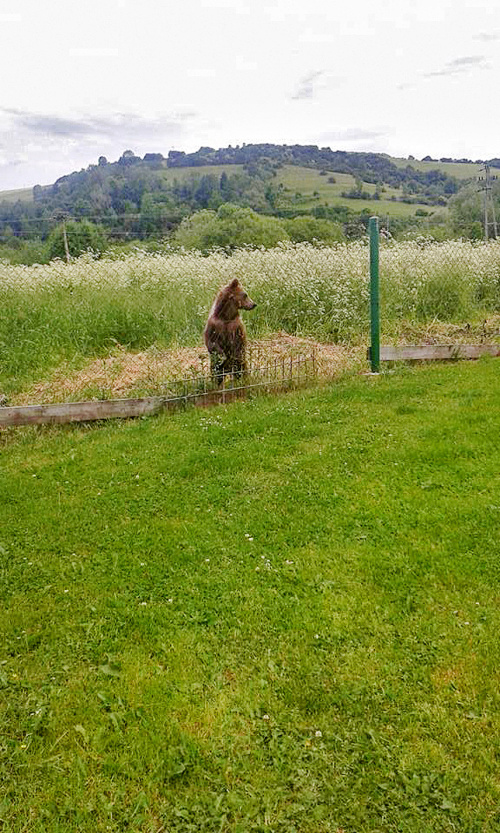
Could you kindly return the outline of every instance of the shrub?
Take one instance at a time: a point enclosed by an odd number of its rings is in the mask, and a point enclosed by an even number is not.
[[[309,242],[320,241],[326,243],[330,243],[341,242],[344,238],[341,225],[325,219],[320,219],[310,216],[302,216],[283,221],[285,228],[293,242]]]
[[[107,247],[107,239],[105,230],[100,226],[86,220],[81,221],[68,221],[66,224],[66,231],[69,253],[71,257],[77,257],[89,250],[91,250],[96,253],[102,253]],[[58,258],[65,259],[66,255],[64,242],[63,225],[61,224],[54,229],[49,236],[47,243],[48,254],[50,259]]]
[[[275,218],[260,215],[251,209],[242,207],[225,202],[217,211],[203,210],[194,214],[183,220],[173,238],[175,242],[188,249],[196,248],[204,252],[217,248],[232,251],[243,246],[250,246],[270,248],[290,239],[288,234],[282,222]]]

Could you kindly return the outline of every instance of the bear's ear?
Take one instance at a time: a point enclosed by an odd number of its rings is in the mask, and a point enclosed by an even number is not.
[[[239,283],[238,279],[236,278],[234,278],[229,285],[229,286],[231,289],[235,289],[238,287]]]

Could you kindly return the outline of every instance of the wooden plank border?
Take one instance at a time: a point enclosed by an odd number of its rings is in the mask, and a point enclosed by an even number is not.
[[[445,344],[440,345],[380,346],[380,360],[388,362],[403,361],[453,360],[462,359],[477,359],[484,355],[490,355],[496,357],[500,356],[500,345]]]
[[[172,398],[150,397],[135,399],[103,400],[36,405],[0,407],[0,428],[41,424],[81,422],[118,418],[133,418],[157,413],[162,410],[172,410],[189,403],[199,407],[206,407],[216,404],[224,404],[246,397],[246,388],[236,388],[232,389],[224,389]]]
[[[207,391],[207,378],[202,379],[204,389],[172,396],[155,396],[131,399],[97,400],[66,403],[12,406],[0,407],[0,428],[49,423],[58,423],[81,422],[114,418],[131,418],[154,414],[162,410],[173,410],[191,403],[197,407],[206,407],[218,404],[227,404],[239,399],[245,398],[254,390],[286,390],[306,385],[311,378],[316,378],[316,364],[313,356],[311,360],[312,373],[307,373],[309,358],[305,361],[290,361],[290,377],[274,378],[269,375],[260,381],[247,381],[235,387],[224,387]],[[288,368],[283,362],[283,375]],[[293,366],[297,366],[297,372],[294,377]],[[278,367],[275,361],[274,370]]]
[[[10,406],[0,408],[0,427],[29,425],[47,423],[62,423],[97,420],[119,417],[135,417],[155,413],[160,410],[164,401],[158,397],[147,397],[149,398],[135,399],[106,400],[23,406]]]

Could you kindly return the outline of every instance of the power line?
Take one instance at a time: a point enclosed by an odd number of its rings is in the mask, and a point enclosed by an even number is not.
[[[83,215],[79,217],[75,217],[68,215],[64,218],[68,221],[79,222],[85,220],[98,220],[99,222],[112,221],[119,219],[143,219],[150,220],[163,219],[148,215],[147,213],[137,213],[135,214],[121,214],[101,216],[99,215]],[[0,222],[7,223],[43,223],[58,224],[61,222],[52,217],[25,218],[23,217],[13,217],[9,219],[0,220]]]

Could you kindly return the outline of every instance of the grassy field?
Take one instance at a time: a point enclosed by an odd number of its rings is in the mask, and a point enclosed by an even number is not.
[[[21,188],[23,189],[5,190],[0,192],[0,201],[3,200],[11,202],[14,202],[19,200],[25,202],[33,202],[33,188]]]
[[[244,165],[228,165],[213,165],[186,167],[164,168],[163,173],[166,180],[172,185],[175,179],[181,182],[192,177],[198,178],[204,176],[210,175],[219,178],[223,172],[228,174],[244,173]]]
[[[446,207],[436,208],[423,204],[408,204],[390,201],[389,196],[401,196],[402,190],[387,186],[382,198],[376,202],[343,197],[341,192],[351,190],[355,185],[355,178],[350,174],[331,172],[326,176],[320,174],[319,170],[295,165],[286,165],[278,171],[273,184],[282,184],[286,190],[285,196],[293,199],[293,207],[298,210],[309,210],[320,202],[330,205],[346,205],[357,213],[365,209],[378,213],[382,216],[403,217],[412,216],[419,207],[431,213],[435,210],[441,214],[447,211]],[[222,165],[165,169],[165,177],[171,184],[176,179],[180,181],[194,176],[213,175],[219,177],[224,170],[227,174],[245,171],[242,165]],[[375,185],[363,182],[363,190],[374,193]],[[335,183],[328,183],[328,175],[335,177]]]
[[[424,161],[395,158],[391,158],[391,161],[399,167],[405,167],[409,164],[418,171],[427,172],[433,170],[438,170],[443,172],[458,179],[475,179],[479,176],[481,166],[474,163],[461,163],[453,162],[449,163],[436,161]],[[500,170],[493,168],[491,173],[500,173]]]
[[[296,198],[293,203],[294,207],[308,210],[319,203],[331,205],[346,205],[354,211],[359,212],[366,209],[381,216],[406,217],[414,214],[418,208],[423,208],[431,214],[436,209],[441,214],[447,207],[437,209],[423,204],[409,204],[394,202],[387,198],[394,196],[401,196],[401,190],[387,186],[380,200],[376,201],[347,198],[342,196],[342,191],[348,191],[355,186],[355,178],[349,174],[330,172],[326,176],[322,176],[318,170],[297,166],[288,165],[283,167],[277,174],[275,182],[282,184],[289,191],[288,196],[293,198],[297,194],[302,196]],[[363,190],[374,194],[376,186],[368,183],[363,183]],[[328,183],[328,175],[334,176],[335,183]],[[315,191],[318,196],[314,196]]]
[[[245,317],[251,339],[279,331],[311,337],[322,342],[362,343],[369,328],[368,249],[364,241],[328,248],[308,244],[284,245],[272,250],[237,250],[231,257],[219,252],[204,257],[198,252],[133,253],[119,258],[94,259],[86,255],[68,265],[62,262],[30,267],[0,264],[0,393],[8,396],[43,378],[60,365],[79,368],[91,358],[109,356],[122,347],[134,352],[153,346],[202,346],[202,331],[217,289],[237,276],[259,306]],[[385,338],[393,339],[410,324],[440,321],[463,326],[481,322],[500,310],[500,243],[486,245],[455,241],[443,244],[401,243],[381,247],[382,329]]]
[[[498,762],[500,747],[499,476],[500,384],[496,359],[348,379],[332,387],[209,410],[114,424],[9,432],[0,437],[2,525],[0,531],[1,606],[0,703],[0,821],[4,833],[80,833],[100,831],[263,833],[495,833],[500,828]]]
[[[294,199],[293,206],[297,209],[309,210],[319,202],[331,205],[346,205],[357,213],[364,209],[375,210],[382,215],[405,217],[414,214],[418,207],[433,212],[432,206],[414,204],[395,203],[383,198],[375,203],[371,201],[353,199],[342,197],[342,191],[347,191],[355,187],[355,178],[349,174],[328,172],[335,177],[336,183],[328,183],[328,176],[321,176],[319,170],[295,165],[286,165],[278,171],[273,184],[281,184],[287,189],[286,196]],[[225,171],[228,175],[244,171],[243,165],[220,165],[218,166],[207,166],[165,169],[165,177],[170,184],[176,179],[181,182],[185,179],[207,175],[219,176]],[[400,196],[402,191],[386,186],[386,196]],[[371,193],[375,193],[375,184],[363,183],[363,189]],[[440,207],[440,214],[447,209]],[[301,194],[300,200],[295,194]],[[316,191],[320,196],[313,196]]]

